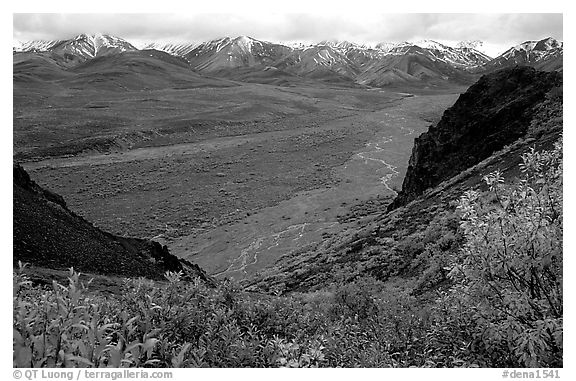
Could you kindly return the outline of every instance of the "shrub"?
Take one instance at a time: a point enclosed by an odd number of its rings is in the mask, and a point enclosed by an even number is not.
[[[458,292],[465,297],[478,328],[475,336],[502,366],[516,366],[555,367],[562,366],[562,346],[563,316],[562,293],[562,236],[563,232],[562,213],[562,149],[560,140],[553,150],[538,152],[533,149],[522,156],[522,177],[516,184],[506,185],[500,172],[491,173],[484,178],[488,186],[492,202],[486,202],[486,196],[475,191],[466,192],[461,199],[459,207],[463,214],[462,226],[466,239],[466,243],[451,273],[452,277],[458,281]]]

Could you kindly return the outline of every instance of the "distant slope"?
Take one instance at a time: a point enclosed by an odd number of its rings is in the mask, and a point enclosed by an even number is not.
[[[184,57],[198,46],[200,44],[194,43],[150,43],[143,46],[141,50],[157,50],[165,52],[175,56]]]
[[[103,56],[116,54],[128,51],[136,51],[137,49],[128,42],[120,38],[109,35],[101,34],[87,35],[89,34],[81,34],[69,40],[61,41],[48,49],[52,56],[68,66],[72,66],[90,59]]]
[[[401,191],[391,206],[393,208],[404,205],[417,197],[426,189],[432,187],[490,156],[494,152],[513,142],[526,133],[535,113],[534,106],[545,100],[547,94],[552,88],[562,86],[562,75],[556,72],[542,72],[526,66],[503,70],[484,76],[465,93],[461,95],[455,104],[446,111],[438,124],[430,127],[429,131],[415,139],[415,143]]]
[[[34,81],[53,81],[63,79],[72,75],[47,53],[38,53],[22,52],[13,55],[13,80],[18,83]]]
[[[231,79],[231,80],[250,83],[256,83],[283,86],[291,86],[307,84],[308,85],[312,85],[316,83],[308,79],[276,68],[272,66],[267,66],[267,67],[255,69],[251,67],[235,68],[225,68],[209,73],[215,77]]]
[[[206,77],[191,70],[189,65],[184,59],[173,56],[167,53],[154,50],[143,50],[141,51],[130,51],[98,57],[78,65],[69,71],[77,75],[67,80],[68,84],[81,86],[88,85],[111,89],[118,88],[133,90],[138,89],[183,88],[210,87],[222,87],[235,86],[235,84],[224,79]]]
[[[284,45],[261,41],[245,36],[241,36],[236,38],[231,38],[227,37],[202,43],[189,52],[185,57],[194,69],[203,72],[212,72],[223,69],[250,67],[264,67],[269,66],[282,57],[289,53],[292,49]]]
[[[558,71],[563,72],[563,54],[559,54],[557,55],[553,55],[539,61],[532,66],[538,70],[547,71]]]
[[[323,41],[316,45],[320,46],[325,45],[330,47],[350,60],[359,70],[363,70],[364,66],[372,61],[381,57],[385,54],[383,50],[362,45],[346,41],[331,40],[329,41]]]
[[[508,67],[519,65],[523,65],[535,67],[541,70],[557,70],[562,67],[563,49],[563,43],[550,37],[540,40],[536,40],[526,41],[509,49],[505,52],[484,65],[482,69],[486,71],[492,71]]]
[[[414,42],[407,42],[391,45],[387,45],[385,49],[387,55],[398,55],[421,54],[429,58],[433,61],[440,61],[452,67],[463,69],[471,69],[482,65],[490,61],[491,58],[472,47],[464,45],[457,47],[451,47],[432,40],[423,40]]]
[[[204,75],[193,71],[186,60],[157,50],[132,50],[100,55],[94,58],[84,60],[71,67],[57,56],[50,52],[25,52],[13,54],[13,78],[16,86],[28,82],[45,82],[56,83],[62,86],[78,88],[93,88],[105,90],[133,90],[175,88],[222,87],[238,86],[229,80]]]
[[[13,52],[43,52],[47,51],[54,46],[62,42],[62,40],[31,40],[33,41],[22,42],[18,41],[14,41]]]
[[[335,49],[328,45],[318,45],[295,50],[274,64],[277,68],[297,75],[320,80],[334,80],[340,82],[353,82],[359,71],[354,62]]]
[[[429,57],[422,48],[414,47],[401,54],[397,54],[387,55],[369,64],[365,70],[357,76],[356,81],[361,84],[378,87],[409,82],[416,83],[432,83],[451,82],[459,84],[470,84],[474,82],[475,78],[472,74],[439,60]]]
[[[34,182],[20,165],[13,164],[13,260],[15,264],[19,261],[53,269],[62,269],[73,267],[78,271],[109,275],[119,275],[133,277],[146,277],[154,279],[162,279],[164,271],[183,271],[189,276],[197,276],[207,281],[212,282],[201,268],[188,262],[183,262],[169,253],[166,247],[149,240],[116,236],[101,230],[69,210],[63,198],[56,194],[44,189]]]

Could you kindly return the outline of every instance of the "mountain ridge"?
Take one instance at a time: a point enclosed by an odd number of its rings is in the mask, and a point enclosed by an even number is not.
[[[507,50],[503,53],[484,65],[483,70],[492,71],[505,67],[517,65],[524,65],[536,67],[541,63],[551,59],[557,59],[562,60],[563,52],[563,42],[557,40],[549,37],[539,40],[529,40],[512,47]]]
[[[389,43],[384,42],[371,46],[343,40],[325,40],[315,44],[290,45],[259,40],[248,36],[224,37],[199,43],[159,44],[143,44],[143,49],[139,49],[125,40],[114,36],[97,34],[93,35],[81,34],[71,39],[55,41],[37,41],[23,44],[14,40],[13,51],[15,55],[27,53],[48,54],[59,66],[72,67],[97,57],[110,56],[129,51],[143,51],[147,49],[155,49],[186,60],[193,71],[236,79],[234,70],[241,69],[245,72],[239,77],[258,82],[260,77],[266,83],[271,83],[270,74],[262,75],[262,71],[272,68],[293,76],[344,84],[377,87],[400,84],[429,85],[437,86],[444,83],[471,84],[483,73],[519,64],[533,66],[543,70],[562,70],[563,43],[551,38],[540,40],[528,41],[511,48],[503,54],[493,59],[476,49],[482,43],[478,41],[463,42],[453,47],[431,40],[422,40],[411,42]],[[252,70],[256,75],[246,75],[246,69]]]

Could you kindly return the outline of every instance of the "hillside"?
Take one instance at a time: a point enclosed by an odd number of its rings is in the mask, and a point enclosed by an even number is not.
[[[481,69],[489,72],[496,70],[517,65],[522,65],[536,67],[542,70],[555,70],[562,64],[557,64],[556,67],[544,69],[544,62],[553,60],[562,62],[563,52],[563,43],[553,38],[549,37],[541,40],[529,40],[510,48],[499,56],[488,62]]]
[[[68,71],[49,55],[45,53],[36,53],[25,52],[21,53],[17,53],[13,55],[13,79],[16,84],[35,82],[37,83],[48,82],[59,80],[72,76]]]
[[[47,52],[32,53],[28,52],[17,53],[13,54],[13,75],[15,87],[38,88],[43,87],[61,90],[63,88],[93,90],[99,91],[103,90],[120,91],[154,89],[177,89],[211,87],[224,87],[237,86],[237,84],[222,78],[217,78],[200,74],[192,70],[188,62],[182,58],[171,55],[167,53],[155,50],[114,51],[81,61],[71,66],[63,62],[54,54]]]
[[[534,106],[542,102],[550,90],[561,85],[562,76],[555,72],[545,73],[526,67],[520,67],[497,72],[489,76],[484,76],[464,93],[453,106],[445,112],[440,122],[416,139],[401,191],[392,205],[392,208],[404,205],[418,196],[426,189],[432,187],[487,158],[494,152],[513,142],[526,133],[535,113]]]
[[[28,173],[19,165],[15,163],[13,167],[13,261],[15,265],[20,261],[31,265],[53,269],[66,269],[72,266],[78,271],[107,275],[117,275],[131,277],[145,277],[153,279],[162,279],[165,271],[182,271],[189,277],[199,277],[211,283],[211,281],[204,271],[194,264],[180,260],[168,252],[167,248],[154,241],[142,239],[117,236],[106,232],[96,227],[69,209],[62,197],[41,187],[29,177]]]
[[[359,71],[351,60],[341,53],[327,45],[321,45],[317,46],[309,47],[301,50],[296,50],[284,57],[274,65],[279,69],[291,72],[300,75],[309,76],[314,78],[323,77],[327,75],[336,76],[352,79],[357,75]]]
[[[69,70],[75,77],[69,78],[66,84],[70,86],[82,86],[91,85],[95,88],[128,90],[177,88],[222,87],[235,86],[235,84],[223,79],[205,76],[192,71],[187,61],[164,52],[153,50],[143,50],[139,51],[129,51],[111,55],[100,56],[80,64]]]
[[[437,60],[424,54],[421,48],[415,47],[399,54],[388,55],[372,62],[365,69],[357,78],[358,83],[373,86],[380,87],[398,84],[411,83],[425,84],[450,82],[464,84],[470,84],[474,82],[474,76],[459,68],[451,65],[443,61]]]
[[[194,69],[203,72],[211,72],[223,69],[250,67],[265,67],[270,65],[291,51],[291,49],[283,45],[257,40],[247,36],[240,36],[232,39],[228,37],[223,38],[206,42],[197,46],[186,54],[184,56],[190,63]]]

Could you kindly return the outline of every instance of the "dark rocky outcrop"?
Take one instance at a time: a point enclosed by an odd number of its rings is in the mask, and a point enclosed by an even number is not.
[[[562,85],[562,74],[557,72],[541,72],[529,67],[516,67],[503,70],[484,76],[459,97],[456,103],[444,113],[439,123],[415,139],[415,143],[401,191],[388,209],[391,210],[408,203],[430,188],[489,157],[492,153],[515,141],[526,134],[536,111],[537,106],[545,100],[548,92],[552,89]]]
[[[33,181],[25,170],[18,163],[13,164],[13,261],[15,265],[18,261],[53,269],[65,269],[73,266],[77,271],[99,274],[132,277],[145,277],[153,279],[162,279],[165,271],[183,272],[186,278],[198,277],[210,284],[214,284],[214,280],[208,276],[205,271],[196,265],[180,259],[169,253],[167,247],[150,240],[117,236],[101,230],[70,210],[61,196],[43,188]]]

